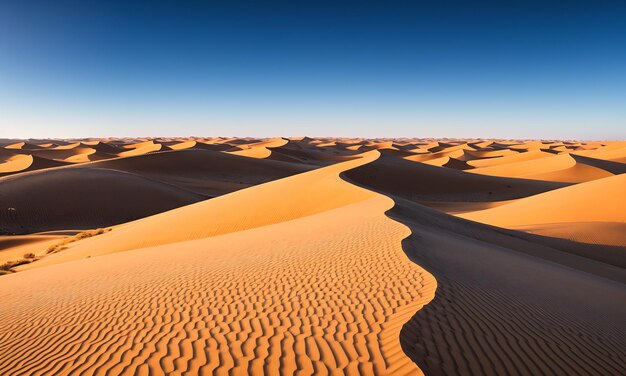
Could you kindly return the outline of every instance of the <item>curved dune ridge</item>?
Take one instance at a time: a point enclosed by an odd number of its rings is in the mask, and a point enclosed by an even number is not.
[[[11,175],[37,170],[42,170],[67,165],[70,163],[54,160],[52,160],[28,154],[18,154],[11,157],[7,161],[0,165],[0,176],[7,175]]]
[[[524,161],[531,160],[553,156],[553,154],[547,152],[541,151],[532,151],[524,153],[513,152],[513,154],[509,154],[497,157],[484,158],[476,159],[466,162],[470,165],[478,168],[483,167],[487,167],[519,162]]]
[[[151,141],[147,141],[139,143],[127,145],[123,147],[129,150],[122,152],[118,153],[118,156],[122,157],[135,156],[158,151],[163,150],[164,146],[162,144]]]
[[[509,163],[502,163],[473,169],[468,172],[492,176],[513,177],[531,179],[570,182],[579,182],[597,179],[614,175],[609,172],[593,166],[578,162],[568,154],[550,155],[543,157],[526,159],[518,158],[526,154],[545,153],[543,152],[531,152],[518,155],[516,160],[511,155]]]
[[[396,204],[390,212],[392,218],[410,227],[413,234],[403,242],[403,247],[411,259],[434,275],[438,286],[435,298],[404,325],[400,335],[403,349],[427,375],[534,375],[539,374],[596,375],[621,375],[626,357],[626,329],[623,324],[626,307],[616,303],[626,300],[626,271],[621,267],[598,263],[569,253],[569,243],[560,243],[494,228],[446,215],[394,196]],[[611,257],[620,258],[622,266],[626,248],[610,249]],[[619,282],[607,278],[604,274],[609,269]]]
[[[592,181],[529,197],[504,205],[484,210],[469,213],[459,214],[459,217],[496,226],[505,227],[555,223],[578,222],[626,222],[626,173],[598,180]]]
[[[571,375],[622,375],[626,358],[626,306],[618,303],[626,300],[626,143],[620,141],[324,138],[144,137],[140,138],[0,140],[0,375],[127,374],[286,374]]]
[[[7,208],[0,211],[0,229],[12,233],[19,234],[62,229],[87,229],[122,223],[202,200],[203,196],[135,174],[110,169],[92,168],[67,169],[63,168],[43,172],[39,171],[0,178],[2,189],[2,203]]]
[[[492,202],[519,198],[566,186],[564,183],[471,174],[463,171],[415,162],[390,156],[383,156],[377,160],[363,167],[346,173],[348,177],[371,188],[396,195],[414,201],[424,203],[433,202],[457,202],[463,204],[470,202]]]
[[[335,176],[340,172],[375,160],[379,154],[375,152],[367,152],[358,159],[296,175],[286,179],[281,179],[181,208],[121,225],[110,233],[82,241],[71,246],[65,251],[51,256],[27,267],[39,267],[87,257],[208,237],[216,236],[291,220],[319,213],[362,201],[372,196],[371,192],[361,189],[355,189]]]
[[[30,167],[33,163],[33,159],[32,155],[19,154],[8,158],[4,163],[0,163],[0,174],[11,173],[20,171],[24,171]]]
[[[229,152],[230,153],[243,156],[257,158],[268,158],[272,153],[271,149],[279,147],[284,145],[288,143],[288,140],[283,138],[277,138],[269,140],[246,145],[247,147],[243,149]]]
[[[304,374],[336,373],[349,374],[413,374],[422,373],[400,348],[399,333],[404,322],[433,297],[436,283],[428,273],[407,259],[399,243],[409,234],[407,228],[387,218],[384,213],[394,205],[391,199],[344,182],[337,174],[378,158],[378,152],[369,152],[354,160],[266,184],[125,225],[98,237],[114,248],[122,237],[156,237],[139,244],[151,247],[55,265],[3,277],[0,281],[1,316],[0,329],[0,371],[18,374],[96,373],[161,374],[179,373],[290,374],[297,370]],[[229,217],[217,222],[217,231],[198,226],[181,238],[158,237],[153,231],[162,223],[159,217],[191,223],[199,216],[210,221],[220,212]],[[249,216],[268,207],[276,213],[270,220]],[[312,203],[321,198],[331,201],[319,210]],[[292,189],[310,182],[316,185],[310,190]],[[37,299],[23,300],[24,294],[33,294]],[[249,207],[254,197],[259,198],[254,208]],[[302,206],[294,212],[287,208],[292,205]],[[36,334],[38,341],[25,341]]]
[[[279,162],[246,158],[205,150],[179,150],[65,166],[61,168],[33,171],[26,174],[18,174],[0,178],[2,189],[2,204],[15,210],[0,210],[0,229],[17,234],[66,229],[85,229],[115,225],[206,199],[212,196],[231,192],[258,184],[310,170],[310,167]]]

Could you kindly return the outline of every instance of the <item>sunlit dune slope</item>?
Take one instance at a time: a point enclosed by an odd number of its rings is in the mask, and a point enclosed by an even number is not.
[[[534,234],[551,237],[567,239],[577,242],[591,244],[598,244],[624,247],[624,251],[620,253],[625,257],[620,257],[623,261],[619,262],[626,267],[626,222],[566,222],[564,223],[554,223],[530,225],[511,226],[512,229],[528,232]],[[618,252],[614,252],[615,256],[618,256]]]
[[[0,164],[0,177],[20,173],[37,170],[41,170],[56,167],[68,165],[70,163],[47,159],[27,154],[22,157],[18,155],[12,157],[10,161]]]
[[[27,170],[33,163],[33,157],[30,155],[18,154],[11,157],[8,157],[6,161],[0,164],[0,174],[14,173]]]
[[[622,163],[626,162],[626,141],[610,143],[604,146],[600,147],[596,149],[586,150],[579,150],[575,152],[575,154],[594,158],[598,159],[615,161],[622,162]]]
[[[478,168],[483,167],[495,166],[500,165],[513,163],[549,157],[554,155],[553,154],[541,151],[532,151],[524,153],[514,152],[512,154],[507,154],[503,156],[478,159],[473,160],[466,162],[470,165]],[[502,150],[507,152],[507,149]]]
[[[611,177],[579,184],[521,199],[512,203],[489,209],[470,213],[460,214],[460,217],[497,226],[504,227],[553,223],[576,222],[626,222],[626,175],[617,175]]]
[[[288,140],[283,138],[277,138],[246,145],[247,147],[244,149],[230,152],[230,153],[243,156],[257,158],[268,158],[272,153],[271,149],[273,148],[282,146],[288,143]]]
[[[162,150],[166,149],[162,144],[151,141],[144,142],[123,146],[129,150],[118,153],[118,156],[123,157],[133,156],[145,154]]]
[[[494,176],[511,177],[544,180],[570,182],[581,182],[603,178],[613,175],[611,173],[602,169],[582,163],[578,163],[573,157],[568,154],[561,154],[559,155],[552,155],[541,158],[535,158],[518,161],[513,161],[490,166],[476,168],[468,171],[472,173]],[[531,153],[540,153],[538,152],[528,152]]]
[[[57,169],[41,170],[0,179],[2,190],[2,204],[15,210],[0,210],[0,228],[9,233],[25,233],[61,229],[83,229],[114,225],[140,218],[268,181],[310,170],[312,167],[235,156],[206,150],[181,150],[74,165]]]
[[[62,235],[26,235],[24,236],[0,236],[0,265],[8,261],[18,260],[24,258],[24,255],[31,253],[36,256],[44,254],[46,249],[65,237]]]
[[[0,371],[59,374],[100,372],[138,374],[290,374],[299,369],[303,374],[422,374],[415,364],[402,351],[399,336],[403,323],[434,296],[435,281],[429,274],[406,258],[400,241],[409,234],[407,228],[387,218],[384,213],[394,205],[391,199],[344,182],[337,174],[376,159],[378,152],[369,152],[361,158],[261,185],[128,224],[103,235],[77,242],[76,246],[56,255],[88,248],[97,254],[98,247],[147,246],[151,247],[70,262],[5,276],[0,279],[0,316],[0,352],[7,355],[0,360]],[[37,298],[23,300],[24,293]],[[38,341],[27,341],[36,333]]]
[[[273,224],[315,214],[361,201],[373,195],[370,191],[355,188],[335,176],[340,172],[373,160],[378,156],[378,152],[368,152],[358,159],[297,175],[218,197],[157,215],[119,226],[109,233],[76,243],[63,252],[48,257],[27,267],[38,267],[93,256],[225,234]]]

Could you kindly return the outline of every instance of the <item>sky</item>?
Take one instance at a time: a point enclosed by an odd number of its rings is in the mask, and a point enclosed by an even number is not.
[[[50,138],[169,136],[237,136],[444,137],[578,139],[626,139],[626,1],[408,1],[189,1],[66,1],[0,0],[0,138]]]

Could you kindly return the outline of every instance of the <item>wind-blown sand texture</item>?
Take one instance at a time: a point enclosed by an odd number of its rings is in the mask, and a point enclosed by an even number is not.
[[[308,138],[245,139],[220,137],[176,139],[0,140],[0,375],[121,374],[431,374],[435,375],[624,374],[626,361],[626,179],[625,142],[395,139],[387,140]]]

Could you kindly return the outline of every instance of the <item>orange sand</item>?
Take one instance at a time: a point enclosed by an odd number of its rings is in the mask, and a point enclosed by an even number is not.
[[[212,137],[60,140],[0,140],[0,374],[190,374],[354,374],[586,374],[621,375],[626,358],[626,307],[618,302],[626,301],[626,142],[453,139],[253,138]]]

